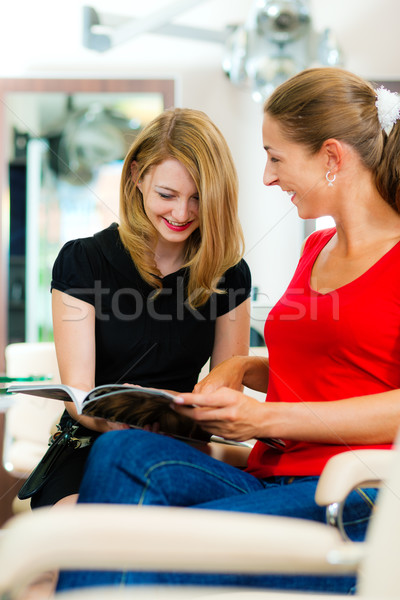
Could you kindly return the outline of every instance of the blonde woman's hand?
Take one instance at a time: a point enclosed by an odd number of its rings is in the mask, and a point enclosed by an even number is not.
[[[97,431],[104,433],[109,431],[118,430],[128,429],[130,428],[128,424],[121,423],[107,420],[102,418],[97,418],[92,420],[96,422],[97,427]]]
[[[222,387],[228,387],[237,390],[241,390],[244,373],[242,357],[236,356],[222,362],[212,369],[209,374],[195,385],[193,389],[193,393],[209,394],[216,391]]]

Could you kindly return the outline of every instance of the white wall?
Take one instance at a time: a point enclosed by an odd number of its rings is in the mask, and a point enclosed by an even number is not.
[[[146,35],[103,54],[98,54],[81,47],[81,0],[70,0],[66,3],[50,0],[3,2],[0,13],[0,76],[15,77],[143,77],[174,77],[178,81],[178,104],[203,110],[211,116],[223,132],[232,149],[240,177],[240,213],[246,239],[246,257],[252,269],[254,284],[273,303],[283,291],[295,266],[303,236],[303,225],[285,194],[275,189],[265,189],[262,184],[262,175],[265,159],[261,141],[261,107],[253,102],[245,91],[234,88],[224,76],[220,66],[222,47],[217,44],[179,40],[153,35]],[[319,32],[328,26],[337,34],[346,58],[346,67],[369,79],[400,79],[400,38],[398,31],[400,20],[400,0],[310,0],[315,27]],[[179,21],[218,29],[225,22],[243,22],[253,0],[209,0]],[[166,0],[143,2],[139,0],[93,0],[92,5],[113,12],[138,15],[166,4]]]
[[[182,104],[203,110],[218,124],[225,136],[232,151],[239,175],[240,187],[239,203],[241,220],[245,235],[246,245],[245,257],[249,264],[252,272],[253,284],[259,288],[261,297],[268,304],[275,302],[284,289],[296,264],[303,237],[303,223],[298,219],[296,211],[287,196],[278,189],[266,189],[262,183],[263,170],[265,165],[265,153],[263,149],[261,132],[262,114],[262,106],[255,104],[248,92],[234,88],[230,82],[220,74],[219,64],[213,69],[191,71],[182,73]]]

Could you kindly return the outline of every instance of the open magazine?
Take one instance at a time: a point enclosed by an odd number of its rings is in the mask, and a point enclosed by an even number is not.
[[[143,428],[158,423],[160,432],[179,438],[196,442],[206,443],[212,441],[250,447],[252,443],[234,442],[209,434],[190,418],[179,414],[171,406],[174,401],[174,393],[154,388],[147,388],[139,386],[129,386],[121,384],[111,384],[98,386],[87,392],[62,384],[30,385],[12,384],[6,389],[10,393],[21,393],[54,399],[66,402],[70,401],[74,403],[78,414],[86,416],[105,419],[109,421],[126,424],[134,428]],[[280,440],[268,438],[261,441],[275,448],[283,447],[285,443]]]

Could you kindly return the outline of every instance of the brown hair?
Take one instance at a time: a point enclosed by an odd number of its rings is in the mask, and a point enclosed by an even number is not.
[[[347,143],[357,151],[363,164],[373,173],[378,191],[387,202],[400,213],[400,122],[396,122],[389,136],[383,131],[379,122],[376,104],[376,92],[370,83],[343,69],[331,67],[323,67],[304,70],[279,86],[265,102],[264,111],[279,122],[283,134],[291,141],[306,145],[312,154],[317,153],[326,139],[334,138]]]
[[[195,183],[199,196],[199,227],[187,241],[184,266],[190,267],[188,294],[190,305],[197,307],[205,303],[212,293],[219,291],[216,286],[225,271],[239,262],[243,254],[244,243],[242,230],[238,218],[238,178],[231,154],[223,135],[205,113],[193,109],[168,109],[158,116],[139,133],[126,156],[122,173],[120,195],[120,235],[143,279],[155,288],[162,289],[162,284],[152,250],[157,237],[157,232],[145,213],[142,195],[136,182],[152,168],[170,158],[178,160],[187,168]],[[137,172],[133,178],[131,171],[133,160],[137,165]]]

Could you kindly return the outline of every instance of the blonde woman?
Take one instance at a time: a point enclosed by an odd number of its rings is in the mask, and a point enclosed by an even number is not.
[[[170,109],[161,114],[138,134],[124,162],[120,194],[120,221],[89,238],[73,240],[62,248],[53,268],[52,289],[54,337],[62,382],[82,390],[90,390],[96,385],[111,383],[130,383],[184,392],[194,389],[201,368],[211,356],[211,368],[234,354],[248,354],[250,273],[243,258],[243,237],[238,218],[238,188],[237,175],[229,149],[220,131],[203,112],[187,109]],[[113,427],[110,423],[79,416],[68,402],[60,424],[61,431],[73,427],[73,435],[81,440],[81,447],[65,460],[61,456],[44,485],[31,498],[32,507],[73,500],[78,491],[86,459],[94,438]]]

